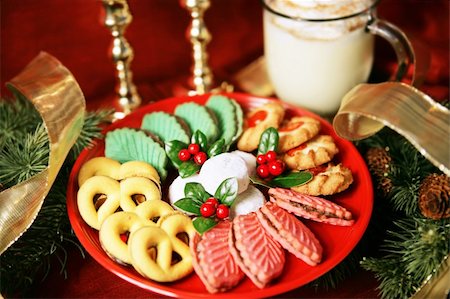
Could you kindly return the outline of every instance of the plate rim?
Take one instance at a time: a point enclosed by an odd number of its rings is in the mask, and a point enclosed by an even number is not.
[[[123,270],[121,266],[107,257],[106,259],[99,253],[96,246],[90,242],[89,238],[85,234],[81,221],[77,221],[76,214],[78,210],[76,204],[76,195],[74,200],[72,194],[76,194],[78,185],[76,178],[78,172],[85,159],[98,145],[104,138],[95,140],[91,147],[83,149],[77,158],[71,170],[69,178],[66,196],[67,211],[71,225],[78,239],[83,247],[95,261],[99,263],[102,267],[128,282],[148,291],[161,295],[176,298],[235,298],[239,297],[244,298],[260,298],[278,295],[301,287],[318,278],[334,268],[345,259],[357,245],[366,232],[372,215],[374,197],[373,186],[370,174],[366,164],[361,155],[353,143],[338,136],[330,123],[321,117],[309,111],[291,104],[283,102],[278,99],[269,97],[263,97],[237,92],[230,93],[218,93],[234,99],[238,102],[262,103],[272,101],[276,101],[282,103],[284,107],[306,116],[310,116],[317,119],[322,123],[329,127],[334,138],[338,138],[340,143],[344,143],[346,148],[349,147],[357,153],[355,157],[361,177],[361,181],[364,181],[368,188],[369,193],[365,199],[368,204],[367,216],[357,219],[362,227],[356,237],[351,239],[352,242],[346,242],[333,260],[333,265],[326,271],[317,276],[315,275],[306,282],[297,285],[294,281],[286,282],[282,284],[278,283],[262,289],[252,289],[247,292],[235,293],[231,290],[227,292],[211,294],[207,292],[203,293],[195,293],[183,290],[171,288],[169,284],[161,284],[152,280],[143,278],[145,282],[139,281],[121,272]],[[163,105],[164,103],[176,101],[180,103],[191,101],[199,101],[204,102],[212,94],[208,93],[203,95],[185,96],[175,96],[160,100],[156,102],[150,103],[137,109],[123,119],[117,121],[105,127],[101,132],[104,133],[123,126],[133,115],[138,115],[142,114],[153,106]],[[355,233],[353,227],[348,227],[350,231],[349,234]],[[287,250],[285,254],[290,254]]]

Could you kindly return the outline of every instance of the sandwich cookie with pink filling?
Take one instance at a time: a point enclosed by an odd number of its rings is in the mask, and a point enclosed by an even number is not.
[[[291,190],[280,188],[272,188],[268,191],[270,198],[270,200],[289,212],[301,217],[315,221],[340,226],[351,226],[354,222],[351,212],[339,205],[319,197],[302,194]]]

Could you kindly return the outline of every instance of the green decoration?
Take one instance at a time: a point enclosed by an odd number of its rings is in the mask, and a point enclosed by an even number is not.
[[[0,293],[6,297],[23,297],[32,296],[33,286],[45,279],[55,262],[59,266],[61,275],[66,276],[67,251],[71,248],[77,248],[84,257],[84,252],[71,228],[67,214],[66,205],[66,189],[71,168],[82,149],[90,145],[93,139],[102,138],[101,127],[111,119],[112,111],[86,112],[82,132],[67,157],[37,217],[29,229],[10,247],[0,257]],[[24,181],[47,167],[49,151],[49,144],[46,131],[40,116],[33,106],[27,100],[17,95],[14,99],[0,99],[0,184],[5,189]]]

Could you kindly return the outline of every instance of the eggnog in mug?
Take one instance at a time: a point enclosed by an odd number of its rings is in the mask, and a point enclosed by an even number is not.
[[[342,98],[351,88],[360,83],[367,82],[373,63],[374,36],[366,31],[365,25],[368,21],[369,15],[368,11],[374,3],[369,0],[264,0],[264,48],[268,74],[278,97],[282,100],[307,109],[324,116],[330,116],[337,112]]]

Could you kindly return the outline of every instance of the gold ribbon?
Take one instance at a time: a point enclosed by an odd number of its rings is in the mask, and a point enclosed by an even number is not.
[[[0,193],[0,254],[15,242],[31,225],[36,217],[68,153],[78,137],[84,121],[85,103],[83,94],[73,75],[54,57],[42,51],[38,56],[31,61],[18,76],[12,79],[8,86],[13,92],[22,94],[26,98],[31,101],[41,116],[48,133],[50,147],[49,164],[45,170],[29,179]]]
[[[378,84],[359,84],[343,97],[340,108],[333,121],[333,125],[337,134],[344,138],[351,140],[358,140],[366,138],[376,133],[386,125],[405,137],[423,155],[448,176],[450,176],[450,114],[448,109],[436,102],[430,97],[412,86],[397,82],[386,82]]]

